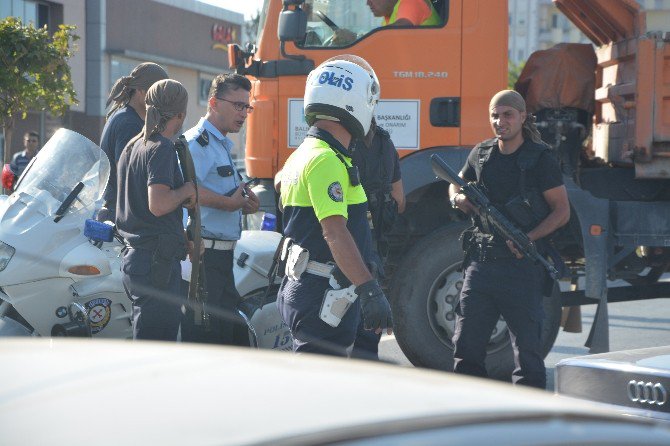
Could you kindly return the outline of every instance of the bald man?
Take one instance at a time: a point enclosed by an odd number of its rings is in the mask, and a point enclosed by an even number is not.
[[[501,314],[507,323],[514,352],[515,368],[512,377],[513,383],[543,388],[547,385],[541,339],[543,312],[543,295],[553,284],[543,268],[521,255],[513,243],[483,225],[475,216],[475,230],[464,235],[470,246],[466,249],[465,276],[458,305],[454,338],[454,372],[486,378],[485,360],[487,344]],[[474,147],[459,175],[467,182],[478,182],[487,192],[491,203],[520,227],[542,252],[546,237],[568,222],[570,214],[568,198],[558,163],[549,149],[541,140],[532,116],[527,113],[524,99],[514,90],[504,90],[494,95],[489,104],[489,121],[495,137],[479,144]],[[474,207],[460,191],[459,187],[451,185],[449,191],[452,206],[469,215],[475,215]],[[524,203],[533,203],[527,209]],[[522,221],[521,215],[530,216]]]

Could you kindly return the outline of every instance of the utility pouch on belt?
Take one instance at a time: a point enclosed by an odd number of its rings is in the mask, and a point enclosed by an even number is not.
[[[460,269],[462,272],[468,266],[472,258],[474,249],[476,249],[476,243],[475,234],[476,230],[475,226],[471,226],[463,231],[460,236],[464,257]]]
[[[330,288],[326,290],[319,315],[321,320],[333,327],[337,327],[348,310],[358,297],[354,290],[356,288],[352,283],[349,287],[337,290],[331,289]]]
[[[179,259],[183,259],[185,255],[183,244],[183,239],[177,236],[169,234],[163,234],[158,236],[157,245],[152,254],[150,273],[150,279],[153,286],[160,289],[165,289],[167,288],[171,278],[174,260]]]
[[[286,264],[286,274],[290,279],[298,281],[306,269],[309,261],[309,251],[294,243],[287,247]]]
[[[524,195],[516,195],[504,205],[505,212],[510,219],[525,231],[529,231],[535,227],[550,214],[550,209],[546,202],[538,191],[534,190]]]

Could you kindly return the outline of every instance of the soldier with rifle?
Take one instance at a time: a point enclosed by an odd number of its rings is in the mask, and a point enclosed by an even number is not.
[[[177,135],[185,119],[188,98],[186,90],[179,82],[167,79],[155,83],[148,90],[146,96],[146,120],[142,132],[129,142],[120,155],[118,170],[118,185],[116,215],[116,225],[127,246],[122,263],[124,289],[133,303],[133,331],[135,339],[176,341],[180,323],[182,298],[180,291],[180,261],[186,257],[187,245],[182,224],[182,207],[191,208],[196,205],[196,191],[193,183],[184,182],[178,163],[172,138]]]
[[[193,127],[184,134],[192,158],[198,185],[198,196],[201,213],[201,233],[205,248],[204,259],[207,298],[206,311],[209,315],[209,324],[197,324],[198,318],[188,310],[182,322],[182,341],[224,344],[236,344],[234,333],[234,324],[239,321],[236,310],[240,297],[236,289],[233,271],[233,255],[235,246],[241,235],[241,215],[257,212],[260,200],[242,180],[235,167],[231,153],[233,143],[226,134],[239,132],[253,107],[249,104],[251,84],[247,78],[236,74],[224,74],[216,77],[211,84],[206,115]]]
[[[545,388],[546,376],[541,341],[543,313],[542,296],[549,291],[557,274],[544,258],[546,242],[545,238],[568,222],[570,214],[569,204],[558,163],[548,147],[541,140],[532,116],[527,114],[524,99],[516,91],[504,90],[494,95],[489,104],[489,119],[495,138],[484,141],[474,147],[459,175],[465,182],[455,181],[448,188],[452,206],[473,217],[474,226],[463,234],[464,252],[464,280],[458,305],[454,338],[454,372],[486,377],[485,361],[487,344],[501,314],[507,323],[514,353],[515,367],[512,378],[513,383]],[[466,182],[474,182],[476,187],[465,186]]]

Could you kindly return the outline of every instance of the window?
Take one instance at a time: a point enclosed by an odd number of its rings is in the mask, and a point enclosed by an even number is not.
[[[307,48],[332,47],[330,48],[347,46],[355,41],[364,37],[374,30],[382,27],[384,17],[374,15],[373,11],[360,0],[306,0],[302,7],[307,15],[307,29],[304,40],[299,46]],[[443,11],[448,11],[448,0],[441,1],[437,0],[431,1],[425,0],[426,4],[439,14]],[[437,20],[433,14],[425,20],[429,23],[432,21],[437,22],[427,26],[442,26],[445,20],[441,15]]]
[[[552,14],[552,28],[557,28],[558,26],[558,15],[556,14]]]
[[[36,23],[39,28],[46,26],[48,27],[50,23],[50,9],[48,5],[39,2],[36,6]]]
[[[37,28],[48,27],[52,32],[57,29],[57,25],[62,24],[63,20],[62,5],[44,1],[20,0],[9,1],[5,0],[0,0],[0,18],[12,16],[19,18],[25,24],[31,23]]]
[[[200,105],[205,106],[208,104],[210,86],[215,76],[210,74],[200,73],[198,83],[198,100]]]

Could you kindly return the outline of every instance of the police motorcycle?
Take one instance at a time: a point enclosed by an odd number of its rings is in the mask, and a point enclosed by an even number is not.
[[[0,196],[0,336],[79,336],[97,338],[132,338],[132,305],[123,288],[120,268],[123,245],[111,226],[91,219],[106,185],[110,169],[106,154],[90,140],[70,130],[59,129],[27,167],[10,196]],[[290,332],[279,316],[276,306],[276,278],[269,283],[268,276],[281,235],[270,231],[244,231],[234,253],[236,285],[242,299],[239,309],[240,317],[246,322],[250,346],[284,350],[291,349]]]

